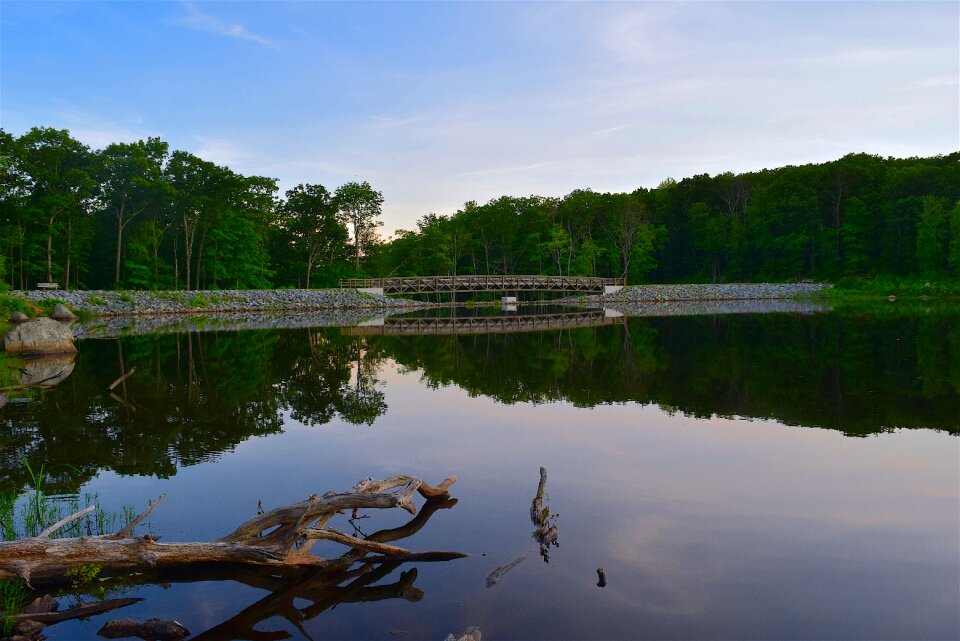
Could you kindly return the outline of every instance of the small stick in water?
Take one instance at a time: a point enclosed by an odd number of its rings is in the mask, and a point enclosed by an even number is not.
[[[599,579],[597,585],[599,587],[605,587],[607,583],[604,568],[597,568],[597,572]]]
[[[524,555],[504,565],[498,567],[489,574],[486,579],[486,584],[488,588],[499,583],[505,574],[525,559],[527,555],[525,553]]]

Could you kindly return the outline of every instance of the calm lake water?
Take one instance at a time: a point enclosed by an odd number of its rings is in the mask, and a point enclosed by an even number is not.
[[[168,496],[150,518],[149,530],[166,541],[209,539],[224,535],[256,512],[258,501],[267,509],[330,490],[345,491],[364,478],[410,473],[433,483],[455,474],[454,505],[442,505],[415,535],[397,544],[416,550],[455,550],[471,554],[463,560],[402,565],[358,590],[329,588],[301,625],[313,639],[436,639],[479,625],[485,639],[950,639],[960,634],[960,308],[890,306],[807,314],[743,314],[583,320],[580,327],[521,332],[517,322],[498,328],[515,332],[448,335],[389,335],[412,330],[390,322],[360,330],[332,328],[184,332],[83,340],[72,373],[54,388],[0,407],[0,490],[19,490],[28,480],[20,454],[36,467],[45,462],[51,489],[63,494],[96,493],[106,509],[141,508],[162,492]],[[237,615],[247,609],[249,628],[306,638],[268,602],[269,591],[236,581],[196,580],[123,588],[145,601],[107,616],[49,627],[49,639],[89,638],[109,618],[176,618],[204,639],[237,638]],[[559,532],[558,546],[538,547],[528,513],[542,466],[548,469],[547,502]],[[354,522],[363,534],[404,524],[410,516],[396,509]],[[526,554],[526,558],[489,589],[484,580],[493,569]],[[109,395],[107,385],[134,365],[137,372]],[[341,548],[327,543],[314,548],[322,556],[338,554]],[[314,592],[285,603],[307,609]],[[596,586],[599,567],[606,569],[607,586]],[[344,516],[336,528],[352,533]]]

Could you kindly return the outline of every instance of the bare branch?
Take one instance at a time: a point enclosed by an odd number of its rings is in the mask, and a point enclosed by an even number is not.
[[[90,505],[84,509],[68,516],[41,531],[38,536],[39,538],[48,537],[55,532],[72,522],[79,519],[95,510],[95,505]]]
[[[118,539],[124,538],[130,534],[136,526],[140,524],[152,511],[161,501],[165,499],[166,494],[161,494],[150,506],[113,536]]]

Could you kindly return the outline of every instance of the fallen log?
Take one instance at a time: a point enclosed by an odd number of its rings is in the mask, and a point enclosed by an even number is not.
[[[454,476],[435,487],[411,476],[398,476],[380,481],[366,480],[349,492],[314,495],[303,501],[255,516],[224,537],[210,542],[179,542],[161,543],[148,536],[131,536],[132,525],[140,522],[160,501],[155,502],[129,526],[112,535],[54,539],[52,535],[82,513],[77,513],[44,530],[42,535],[9,542],[0,542],[0,580],[20,577],[28,583],[61,580],[66,570],[82,564],[97,564],[105,575],[197,564],[244,564],[278,568],[318,567],[362,556],[372,551],[391,556],[412,556],[408,549],[374,545],[380,541],[363,540],[338,533],[320,534],[328,521],[338,512],[355,509],[388,509],[398,507],[416,515],[417,509],[411,498],[415,492],[428,499],[446,496],[446,489],[457,480]],[[328,561],[309,553],[312,543],[321,538],[333,540],[351,547],[351,551],[336,561]]]
[[[9,616],[16,621],[34,621],[48,625],[68,620],[84,618],[107,612],[134,604],[144,600],[140,598],[124,598],[120,599],[112,599],[87,603],[81,603],[77,606],[68,610],[43,612],[23,613]]]
[[[156,619],[150,619],[144,622],[140,622],[127,619],[109,621],[101,627],[97,634],[105,638],[114,639],[136,637],[150,641],[179,641],[189,636],[190,632],[181,624],[176,621],[167,621]]]

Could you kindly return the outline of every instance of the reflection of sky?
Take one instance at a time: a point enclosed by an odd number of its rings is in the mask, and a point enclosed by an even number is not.
[[[783,426],[772,422],[672,417],[654,406],[614,405],[581,410],[565,403],[503,405],[456,388],[425,389],[416,372],[402,374],[389,364],[381,374],[389,411],[371,427],[334,423],[310,429],[288,419],[285,434],[247,440],[215,461],[179,470],[173,479],[120,478],[106,472],[90,484],[108,502],[140,504],[163,491],[170,495],[152,519],[154,529],[169,540],[220,536],[254,512],[258,498],[267,508],[331,489],[345,490],[363,477],[410,473],[434,482],[452,473],[460,477],[452,493],[461,501],[453,510],[438,512],[416,538],[399,543],[418,550],[455,549],[470,552],[472,558],[447,564],[419,566],[418,584],[427,594],[419,604],[396,601],[341,606],[306,624],[319,637],[388,638],[390,630],[411,631],[411,638],[434,638],[478,624],[488,638],[949,638],[957,635],[960,594],[958,479],[960,440],[923,429],[852,439],[835,431]],[[201,584],[150,591],[150,601],[124,616],[174,616],[196,632],[250,603],[254,590]],[[549,469],[548,505],[558,516],[560,543],[545,566],[537,555],[528,512],[541,464]],[[527,551],[531,554],[493,589],[483,587],[486,573]],[[405,521],[402,515],[381,514],[363,526],[366,532]],[[81,630],[79,624],[50,630],[53,639]],[[596,588],[596,567],[606,568],[608,587]]]

